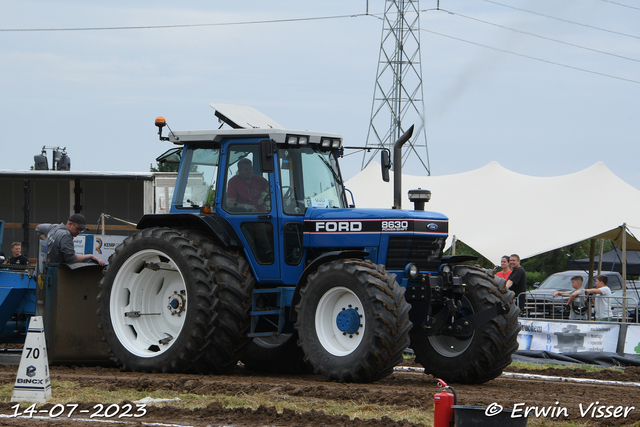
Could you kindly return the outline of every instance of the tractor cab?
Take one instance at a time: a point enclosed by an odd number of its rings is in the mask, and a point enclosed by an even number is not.
[[[338,159],[342,145],[342,136],[335,134],[285,130],[271,120],[249,108],[233,106],[225,113],[224,106],[213,104],[218,118],[233,128],[207,131],[171,132],[164,138],[183,147],[170,150],[158,158],[159,162],[179,162],[180,166],[173,197],[170,213],[175,214],[199,213],[223,224],[238,245],[243,247],[255,273],[262,283],[280,283],[292,286],[296,284],[304,268],[305,251],[303,246],[304,222],[311,209],[343,209],[348,207],[338,163]],[[240,128],[239,123],[245,126],[256,123],[267,128]]]

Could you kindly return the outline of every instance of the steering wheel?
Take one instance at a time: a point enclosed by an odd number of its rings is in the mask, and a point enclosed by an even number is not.
[[[283,201],[291,197],[291,195],[293,191],[291,186],[282,186],[282,190],[284,191],[283,196]],[[286,191],[283,190],[287,189],[286,190]]]

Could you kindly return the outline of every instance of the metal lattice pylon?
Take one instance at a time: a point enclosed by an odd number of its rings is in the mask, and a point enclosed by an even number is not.
[[[386,0],[380,51],[372,107],[370,124],[367,136],[366,146],[370,149],[364,152],[362,170],[373,160],[381,149],[387,148],[393,151],[393,144],[411,125],[415,124],[415,131],[412,138],[403,146],[402,163],[403,167],[409,158],[416,158],[430,176],[430,170],[425,126],[420,45],[419,0]]]

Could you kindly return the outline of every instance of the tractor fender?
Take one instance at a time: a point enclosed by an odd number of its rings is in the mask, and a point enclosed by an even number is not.
[[[137,224],[137,229],[144,229],[154,227],[185,228],[199,230],[213,236],[222,247],[243,248],[243,245],[232,225],[222,216],[217,214],[205,214],[187,213],[173,214],[147,214],[143,216]]]
[[[305,268],[297,283],[292,299],[291,308],[295,307],[300,301],[300,288],[306,284],[307,278],[310,274],[317,270],[320,265],[339,259],[353,258],[364,259],[369,253],[364,251],[354,250],[347,250],[345,251],[334,251],[328,252],[316,258],[308,265]],[[293,323],[297,321],[297,315],[296,310],[291,309],[290,319]]]

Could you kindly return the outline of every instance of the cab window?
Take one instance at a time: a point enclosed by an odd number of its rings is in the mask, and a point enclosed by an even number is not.
[[[192,149],[186,150],[183,166],[181,170],[181,174],[187,174],[183,179],[185,183],[182,187],[175,204],[179,207],[186,208],[199,208],[206,205],[212,205],[215,199],[215,192],[219,166],[220,150],[216,147],[201,147]]]
[[[229,151],[225,188],[225,195],[222,207],[229,213],[236,214],[266,213],[271,211],[270,187],[269,174],[260,172],[258,149],[257,145],[237,145],[231,147]]]

